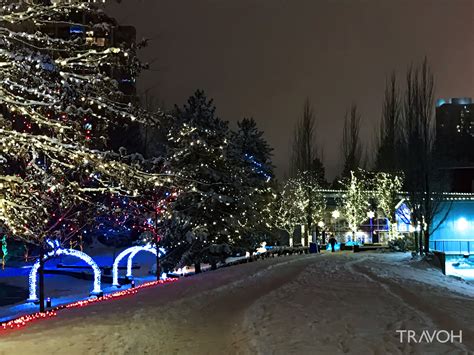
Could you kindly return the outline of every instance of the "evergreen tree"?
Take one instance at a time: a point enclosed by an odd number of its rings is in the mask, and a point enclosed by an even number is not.
[[[235,245],[238,240],[242,238],[240,226],[247,225],[250,215],[253,211],[242,211],[239,204],[240,189],[242,177],[238,176],[238,171],[229,159],[229,131],[227,123],[216,116],[212,100],[208,100],[203,91],[197,91],[183,108],[176,107],[175,120],[168,134],[168,140],[169,150],[167,156],[166,168],[180,180],[181,186],[177,192],[177,198],[171,205],[170,216],[164,226],[166,238],[169,242],[188,244],[187,262],[192,261],[199,263],[209,252],[212,245]]]
[[[248,216],[248,223],[244,228],[244,242],[248,248],[254,248],[257,243],[267,238],[271,227],[272,210],[271,208],[274,194],[273,183],[274,174],[271,159],[272,149],[263,137],[263,132],[258,129],[255,120],[245,118],[238,123],[238,131],[232,133],[231,148],[232,149],[230,158],[235,161],[235,166],[239,167],[239,175],[242,179],[241,183],[242,185],[240,197],[242,212],[249,211],[253,211]]]

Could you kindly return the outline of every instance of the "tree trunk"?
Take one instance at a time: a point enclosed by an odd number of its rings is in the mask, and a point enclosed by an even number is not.
[[[39,276],[39,294],[40,312],[44,312],[45,310],[45,302],[44,281],[44,266],[45,262],[44,257],[44,249],[41,245],[40,249],[39,270],[38,268]]]
[[[423,234],[424,236],[424,251],[426,255],[429,251],[429,240],[430,238],[429,231],[427,231],[425,230]]]
[[[418,243],[419,247],[419,254],[422,255],[423,255],[423,250],[422,231],[418,231],[420,232],[417,232]]]
[[[196,262],[195,265],[195,274],[201,273],[201,266],[200,262]]]
[[[159,248],[157,243],[156,246],[156,279],[159,280],[160,280],[161,274],[161,266],[159,252]]]
[[[155,231],[154,235],[156,251],[156,275],[157,281],[160,280],[161,274],[161,266],[159,252],[160,252],[159,247],[159,243],[160,239],[156,232],[157,231],[158,223],[158,215],[157,210],[155,207],[155,212],[154,231]],[[145,136],[145,148],[146,150],[147,139]],[[147,129],[146,132],[147,134]]]
[[[309,247],[311,232],[313,222],[312,215],[312,208],[313,210],[312,204],[311,191],[308,185],[307,190],[307,196],[308,200],[309,200],[307,209],[306,234],[305,238],[306,240],[305,246]],[[310,160],[308,163],[310,167],[311,162]]]
[[[419,245],[418,233],[417,228],[417,219],[415,215],[412,210],[411,216],[411,220],[413,227],[413,231],[415,252],[420,254],[421,256],[421,249]]]
[[[309,244],[311,240],[311,227],[312,223],[310,219],[308,219],[305,236],[305,245],[303,246],[309,246]]]
[[[416,231],[414,231],[413,233],[412,231],[412,235],[414,242],[414,249],[417,254],[419,249],[418,246],[418,241]]]

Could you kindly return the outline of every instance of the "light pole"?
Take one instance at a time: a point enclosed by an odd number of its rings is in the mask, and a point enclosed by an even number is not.
[[[322,221],[319,221],[317,225],[319,230],[321,233],[321,239],[322,243],[320,244],[325,244],[324,232],[323,229],[325,225],[326,224]],[[317,232],[317,238],[318,236],[319,232],[318,234]],[[318,242],[316,239],[316,243]]]
[[[373,219],[375,216],[375,212],[373,211],[368,211],[367,214],[368,219],[369,217],[370,223],[370,242],[372,242],[373,234]]]
[[[337,221],[340,216],[340,212],[337,209],[332,212],[332,216],[334,220],[334,235],[336,238],[337,232]]]

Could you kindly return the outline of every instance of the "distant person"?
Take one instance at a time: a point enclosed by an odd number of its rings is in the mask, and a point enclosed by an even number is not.
[[[335,246],[337,242],[334,236],[331,236],[330,240],[329,238],[329,243],[331,246],[331,251],[334,252],[335,252]]]

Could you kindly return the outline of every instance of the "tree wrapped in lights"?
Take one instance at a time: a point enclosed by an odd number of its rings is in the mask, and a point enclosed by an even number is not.
[[[130,98],[121,91],[115,73],[120,72],[133,78],[142,68],[135,54],[136,46],[119,43],[105,43],[117,24],[88,1],[72,1],[65,2],[47,1],[0,2],[0,125],[0,223],[12,236],[40,246],[40,289],[47,237],[64,242],[73,237],[92,220],[91,216],[98,207],[102,195],[110,193],[136,197],[149,188],[163,183],[161,178],[116,160],[114,154],[94,149],[104,149],[108,144],[107,132],[111,127],[136,121],[149,122],[152,118],[130,102]],[[104,42],[98,41],[98,32],[102,32]]]
[[[116,73],[133,78],[138,74],[142,66],[136,56],[136,46],[122,43],[115,43],[99,42],[89,41],[97,36],[111,37],[111,33],[117,25],[114,20],[99,11],[93,3],[86,1],[73,0],[66,2],[39,2],[33,1],[5,4],[0,9],[0,71],[2,79],[0,106],[6,119],[10,121],[13,129],[23,132],[56,136],[62,140],[82,141],[94,147],[104,147],[107,143],[107,131],[111,125],[127,124],[131,121],[148,121],[152,118],[136,106],[130,104],[130,98],[121,91]]]
[[[114,247],[128,245],[131,243],[138,245],[144,245],[148,244],[153,245],[158,250],[161,246],[174,247],[173,243],[168,243],[163,237],[164,223],[171,214],[169,210],[171,203],[177,198],[177,193],[166,187],[162,186],[156,186],[145,194],[137,197],[131,197],[114,194],[105,197],[98,215],[96,226],[91,229],[91,234],[98,236],[106,244],[113,245]],[[161,268],[163,263],[164,273],[175,267],[173,260],[167,260],[168,256],[161,253],[156,253],[156,277],[159,279],[162,273]]]
[[[285,184],[281,192],[277,196],[275,202],[275,216],[274,223],[276,227],[287,232],[289,236],[289,245],[293,247],[293,235],[297,226],[298,226],[304,223],[304,218],[299,208],[295,205],[296,197],[296,192],[297,190],[293,180],[289,179]]]
[[[276,211],[276,226],[288,232],[290,236],[290,246],[292,243],[292,237],[294,230],[298,225],[303,226],[307,225],[309,229],[305,232],[302,231],[301,240],[301,244],[305,245],[307,240],[309,243],[309,235],[315,224],[321,220],[326,206],[326,201],[321,191],[318,181],[319,177],[311,172],[305,172],[297,174],[297,177],[288,179],[284,186],[278,199]]]
[[[92,221],[88,212],[97,210],[97,197],[105,193],[113,193],[131,196],[137,196],[139,192],[161,183],[161,177],[143,172],[117,161],[108,159],[106,154],[70,143],[62,143],[54,138],[0,130],[1,144],[0,142],[2,164],[0,166],[0,210],[1,224],[8,229],[15,238],[19,238],[33,244],[40,246],[40,290],[43,289],[42,273],[47,239],[51,238],[64,242],[71,238]]]
[[[8,247],[6,234],[5,236],[4,234],[1,240],[2,258],[2,271],[5,267],[5,263],[8,255]]]
[[[20,191],[25,190],[21,185],[33,184],[37,191],[55,189],[67,180],[66,187],[75,190],[78,176],[74,169],[78,157],[83,159],[79,166],[87,168],[88,163],[101,158],[94,152],[86,151],[77,145],[101,148],[107,144],[106,132],[110,126],[149,118],[144,112],[129,103],[129,98],[119,90],[119,84],[113,76],[114,72],[126,70],[132,79],[142,68],[136,56],[136,46],[119,43],[97,43],[89,39],[109,35],[116,25],[115,21],[101,12],[90,1],[73,1],[64,2],[27,1],[19,3],[3,2],[0,11],[0,70],[2,79],[0,102],[2,134],[5,138],[2,154],[17,151],[19,156],[9,155],[9,162],[2,161],[8,185],[16,183]],[[87,180],[81,179],[81,193],[95,191],[105,192],[110,190],[108,185],[85,187]],[[112,172],[109,165],[115,163],[109,162],[104,169],[110,178]],[[78,195],[66,190],[62,194],[67,198]],[[26,147],[25,140],[31,139],[34,143]],[[24,150],[19,150],[16,144],[18,140]],[[114,191],[122,190],[120,186],[113,186]],[[115,171],[119,176],[125,172]],[[28,193],[18,197],[28,197]],[[75,149],[82,153],[77,155]]]
[[[352,233],[352,241],[355,241],[355,234],[360,226],[367,218],[367,213],[370,207],[370,196],[368,180],[365,175],[365,172],[359,169],[357,172],[351,171],[350,174],[350,178],[344,180],[339,183],[343,186],[344,193],[340,202],[342,213],[345,218]]]
[[[401,175],[380,172],[375,175],[375,195],[378,206],[382,211],[389,221],[391,226],[390,233],[391,236],[396,236],[397,233],[396,228],[396,217],[395,215],[397,206],[401,200],[398,195],[402,188],[403,184],[403,179]]]
[[[272,228],[272,208],[274,199],[273,176],[273,168],[271,160],[272,149],[263,137],[263,132],[258,129],[255,120],[245,118],[238,123],[238,130],[231,135],[230,152],[231,150],[230,159],[235,161],[234,166],[238,168],[238,174],[240,189],[239,207],[242,212],[249,211],[253,212],[247,215],[246,224],[241,226],[243,237],[242,246],[253,250],[264,239],[268,239],[269,229]]]
[[[44,225],[49,218],[54,217],[54,211],[48,208],[60,208],[67,211],[69,206],[77,206],[78,204],[92,202],[88,197],[105,193],[113,193],[136,196],[145,188],[155,185],[160,185],[164,180],[161,176],[144,172],[117,161],[108,159],[106,153],[91,150],[80,145],[71,143],[61,143],[58,139],[11,131],[7,131],[0,129],[1,149],[0,181],[1,201],[0,215],[4,224],[16,235],[26,235],[36,239],[40,235]],[[32,226],[40,227],[40,231],[36,230]]]
[[[241,209],[241,183],[242,179],[239,175],[239,171],[229,158],[229,132],[227,123],[223,121],[215,115],[215,108],[212,102],[208,100],[202,91],[197,91],[183,108],[176,108],[176,118],[170,129],[168,137],[169,150],[166,166],[180,181],[181,188],[177,191],[176,200],[171,203],[171,214],[165,219],[164,232],[167,241],[175,247],[182,244],[188,245],[187,259],[199,263],[211,244],[218,245],[235,245],[242,236],[240,230],[241,226],[247,225],[251,211]]]

